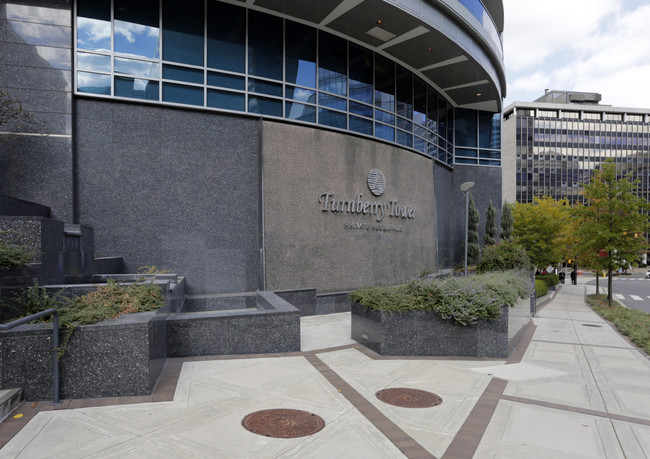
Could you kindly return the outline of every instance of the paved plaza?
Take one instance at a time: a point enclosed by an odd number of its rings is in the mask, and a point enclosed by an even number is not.
[[[534,318],[535,330],[514,354],[507,360],[436,359],[432,358],[384,358],[350,340],[350,313],[302,318],[302,353],[255,356],[228,356],[194,359],[170,359],[156,393],[151,397],[69,401],[54,409],[46,402],[24,404],[0,425],[0,440],[8,441],[0,451],[2,458],[192,458],[399,458],[403,457],[472,458],[650,458],[650,360],[583,303],[586,290],[595,287],[564,285]],[[290,440],[255,435],[242,427],[242,419],[251,412],[276,408],[300,409],[318,415],[326,422],[324,429],[312,435]],[[422,389],[437,394],[444,402],[431,408],[400,408],[377,400],[376,391],[393,387]]]

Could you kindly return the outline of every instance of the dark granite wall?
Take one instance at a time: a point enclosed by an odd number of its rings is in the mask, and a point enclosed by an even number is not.
[[[20,136],[0,135],[0,193],[16,198],[34,202],[50,207],[54,218],[71,222],[73,218],[73,193],[71,132],[72,106],[71,62],[72,30],[71,1],[0,2],[0,89],[21,101],[24,109],[33,115],[34,122],[23,125],[16,129]],[[3,126],[0,131],[6,131],[8,126]]]
[[[133,272],[142,265],[154,265],[186,276],[188,294],[256,291],[259,285],[259,212],[258,141],[259,121],[255,119],[189,110],[79,98],[74,102],[77,112],[76,145],[79,161],[80,221],[95,228],[95,252],[104,256],[123,256],[127,272]]]

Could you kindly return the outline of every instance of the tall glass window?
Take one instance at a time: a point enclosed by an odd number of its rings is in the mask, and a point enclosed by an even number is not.
[[[319,54],[318,85],[320,90],[344,96],[347,96],[347,41],[327,33],[322,32],[319,37]]]
[[[173,0],[163,0],[163,60],[199,66],[203,66],[204,58],[204,19],[203,0],[187,0],[180,2]]]
[[[286,21],[286,50],[285,57],[286,61],[285,82],[311,88],[316,88],[316,30],[310,27],[295,23],[290,21]]]
[[[81,49],[105,52],[111,52],[111,4],[110,0],[103,0],[93,1],[87,0],[85,1],[79,1],[77,7],[77,48]]]
[[[278,80],[282,80],[283,38],[283,28],[282,19],[254,11],[249,11],[248,63],[248,72],[252,75]]]
[[[245,72],[246,10],[233,5],[217,2],[208,2],[207,17],[207,67],[241,73]]]
[[[375,57],[375,104],[377,107],[387,111],[394,112],[395,110],[395,63],[383,56],[376,54]]]
[[[349,43],[349,70],[350,98],[359,101],[369,104],[373,104],[373,55],[372,51],[361,47],[353,43]]]
[[[159,28],[159,0],[115,0],[114,35],[114,50],[116,54],[121,54],[131,57],[140,57],[154,59],[159,58],[160,33]]]

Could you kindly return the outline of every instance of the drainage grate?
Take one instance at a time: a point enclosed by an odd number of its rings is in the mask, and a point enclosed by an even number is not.
[[[602,326],[601,325],[591,324],[583,324],[581,325],[587,327],[602,328]]]
[[[255,412],[247,415],[242,421],[242,426],[253,433],[264,436],[278,438],[295,438],[313,434],[323,429],[325,425],[324,420],[315,414],[304,411],[291,409],[271,409]]]
[[[424,408],[436,406],[442,403],[442,398],[433,393],[416,389],[402,388],[383,389],[375,394],[378,399],[384,402],[395,406],[411,408]]]

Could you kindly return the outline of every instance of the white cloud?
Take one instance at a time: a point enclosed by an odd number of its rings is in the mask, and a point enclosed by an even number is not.
[[[645,35],[650,19],[650,5],[645,2],[630,0],[607,1],[599,0],[573,0],[569,1],[549,0],[542,5],[518,0],[505,0],[506,16],[506,27],[504,35],[504,48],[508,81],[508,96],[506,104],[516,100],[532,100],[542,95],[544,89],[550,89],[598,92],[602,94],[604,103],[620,106],[650,108],[650,90],[646,88],[650,63],[650,42]]]

